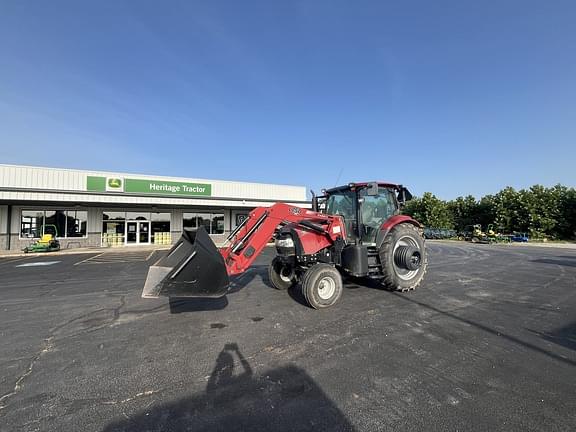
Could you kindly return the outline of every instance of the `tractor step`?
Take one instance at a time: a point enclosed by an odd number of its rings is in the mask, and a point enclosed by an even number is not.
[[[380,262],[380,258],[378,249],[374,246],[367,246],[368,264],[368,276],[382,275],[382,266]]]

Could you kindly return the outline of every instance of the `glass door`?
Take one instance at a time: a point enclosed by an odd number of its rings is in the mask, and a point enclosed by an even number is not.
[[[150,244],[150,221],[126,221],[126,245]]]
[[[138,244],[138,222],[131,222],[127,221],[126,224],[126,245],[129,245]]]
[[[150,242],[150,224],[149,220],[144,222],[138,222],[138,243],[141,244],[149,244]]]

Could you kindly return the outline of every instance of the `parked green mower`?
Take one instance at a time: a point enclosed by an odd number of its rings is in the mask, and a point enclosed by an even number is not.
[[[470,241],[473,243],[490,243],[488,236],[483,232],[480,224],[475,224],[473,225],[469,225],[465,227],[465,229],[458,234],[458,239],[463,240]]]
[[[57,229],[56,225],[45,225],[42,230],[43,234],[39,240],[24,248],[22,252],[27,253],[55,252],[60,250],[60,242],[55,238],[58,236]],[[48,231],[53,231],[53,233],[49,233]]]

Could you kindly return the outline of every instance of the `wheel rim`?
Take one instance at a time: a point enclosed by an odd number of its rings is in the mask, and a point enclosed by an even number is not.
[[[408,247],[412,247],[418,250],[419,254],[419,259],[421,259],[422,254],[419,246],[417,242],[410,236],[403,236],[397,240],[394,246],[392,257],[394,257],[398,248],[402,246]],[[414,270],[410,270],[399,266],[394,261],[394,266],[396,273],[400,279],[408,281],[414,278],[419,272],[420,268]]]
[[[319,281],[318,286],[318,295],[321,299],[326,300],[330,299],[334,294],[336,290],[336,284],[334,280],[330,277],[324,277]]]
[[[292,269],[287,266],[283,266],[280,270],[279,275],[280,279],[285,282],[291,282],[293,277],[293,273]]]

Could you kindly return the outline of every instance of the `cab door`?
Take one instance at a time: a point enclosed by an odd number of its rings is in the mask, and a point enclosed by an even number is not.
[[[362,237],[361,238],[363,244],[370,245],[376,243],[376,237],[383,223],[392,216],[398,213],[398,206],[395,194],[390,189],[379,187],[377,195],[367,195],[368,188],[364,189],[359,192],[359,199]]]

